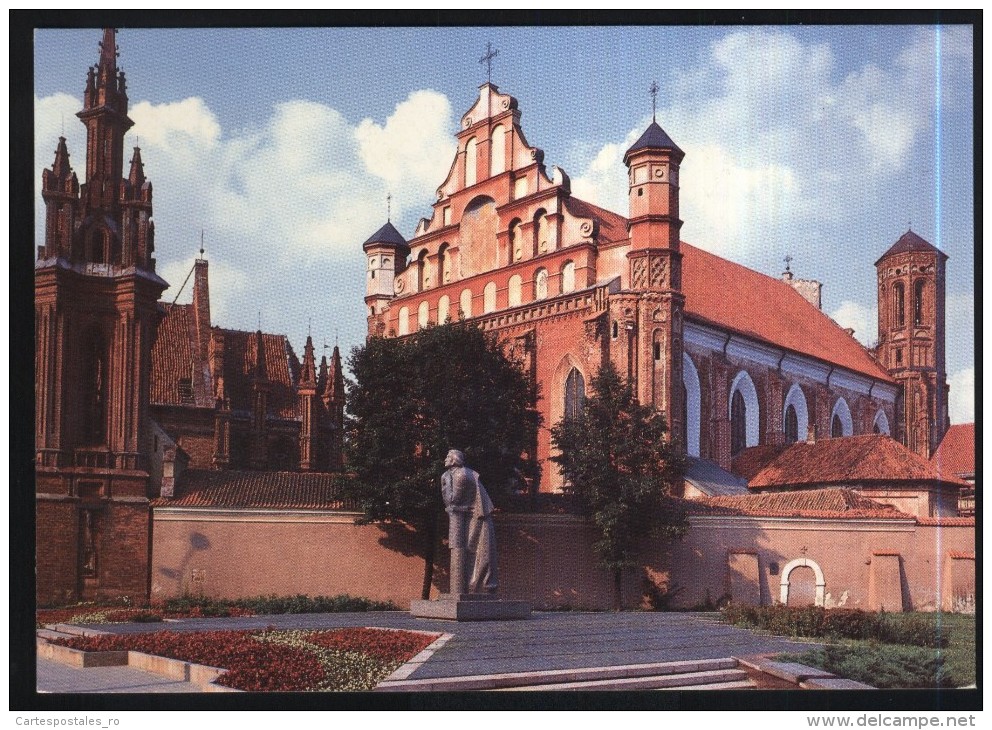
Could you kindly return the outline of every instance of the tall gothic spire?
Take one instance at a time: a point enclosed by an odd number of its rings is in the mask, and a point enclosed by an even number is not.
[[[301,388],[306,387],[316,389],[316,375],[314,351],[312,337],[308,335],[305,346],[300,383]]]
[[[322,355],[319,367],[317,381],[317,392],[323,394],[327,386],[328,378],[328,363],[326,355]]]
[[[140,148],[136,146],[133,153],[128,181],[133,188],[139,188],[144,184],[145,180],[143,165],[140,152]]]
[[[254,377],[255,381],[267,381],[267,371],[265,359],[265,353],[263,335],[260,329],[255,333],[255,354]]]
[[[51,169],[54,174],[55,179],[62,180],[69,176],[72,172],[69,160],[69,154],[67,148],[65,136],[60,136],[57,148],[55,154],[55,159]]]
[[[335,346],[333,350],[331,367],[333,372],[328,380],[327,387],[331,400],[341,404],[344,400],[344,381],[340,353],[338,346]]]

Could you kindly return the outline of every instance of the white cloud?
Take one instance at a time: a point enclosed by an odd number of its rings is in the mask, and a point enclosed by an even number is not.
[[[404,203],[421,205],[445,173],[453,155],[451,106],[445,96],[433,91],[415,91],[399,104],[383,126],[367,119],[353,126],[336,109],[311,101],[291,101],[276,105],[261,127],[233,132],[223,129],[216,115],[201,98],[190,98],[163,104],[135,103],[129,112],[135,123],[125,143],[126,149],[140,140],[146,176],[153,182],[158,272],[173,286],[162,296],[171,300],[191,267],[203,228],[210,274],[213,321],[223,326],[255,329],[258,308],[263,308],[263,327],[287,330],[286,320],[305,330],[309,317],[337,318],[336,311],[361,310],[362,261],[354,258],[363,241],[384,222],[386,190],[394,191],[394,218]],[[42,168],[50,166],[64,114],[73,166],[82,183],[85,177],[85,128],[73,118],[81,103],[65,93],[36,100],[36,180],[40,181]],[[315,271],[341,271],[354,261],[358,261],[354,279],[339,282],[334,274],[320,287],[317,301],[302,289],[317,280]],[[36,215],[36,238],[44,238],[43,210]],[[322,328],[331,333],[337,325],[328,321]],[[132,153],[125,149],[125,172]]]
[[[975,402],[975,371],[973,366],[952,373],[949,377],[949,412],[951,422],[956,424],[973,422],[975,418],[974,412]]]
[[[830,313],[830,317],[842,327],[855,329],[854,335],[863,345],[872,346],[877,342],[877,307],[867,307],[857,302],[846,300],[841,303],[837,309]]]

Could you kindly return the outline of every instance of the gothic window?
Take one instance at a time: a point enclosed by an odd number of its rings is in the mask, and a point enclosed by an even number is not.
[[[443,324],[448,321],[450,314],[450,299],[448,295],[442,295],[438,302],[438,323]]]
[[[562,273],[561,288],[563,293],[572,292],[575,288],[575,264],[571,261],[567,261],[562,268]]]
[[[84,353],[82,378],[83,388],[83,442],[90,445],[102,444],[105,439],[107,381],[107,359],[103,339],[97,330],[92,329],[84,341]]]
[[[843,426],[839,415],[835,414],[832,419],[831,428],[831,437],[834,438],[843,437]]]
[[[787,445],[797,442],[799,437],[798,430],[798,419],[796,410],[794,406],[790,404],[786,409],[785,420],[785,436]]]
[[[731,407],[731,455],[733,456],[737,454],[745,448],[747,444],[747,421],[746,406],[744,398],[740,391],[738,390],[734,392]]]
[[[914,325],[919,326],[923,324],[924,317],[923,314],[923,298],[924,280],[917,280],[914,286]]]
[[[422,329],[427,327],[429,323],[429,305],[427,301],[420,302],[418,309],[418,329]]]
[[[449,245],[445,243],[439,248],[438,259],[438,274],[437,279],[438,285],[442,285],[451,281],[451,257],[449,251]]]
[[[878,423],[879,422],[875,422],[873,426],[873,433],[876,434],[880,434],[880,427]]]
[[[904,286],[902,282],[896,282],[893,287],[894,304],[895,312],[895,322],[896,326],[901,327],[905,325],[905,297]]]
[[[683,432],[688,455],[700,457],[701,394],[700,382],[698,372],[691,358],[683,351],[682,356],[683,367],[682,372],[682,382],[685,394],[684,411],[683,410],[685,430]]]
[[[468,318],[472,316],[472,293],[470,289],[465,289],[461,291],[459,303],[462,318]]]
[[[85,578],[94,578],[98,576],[99,570],[99,547],[100,525],[100,512],[96,509],[82,509],[80,513],[79,551],[80,561],[80,575]]]
[[[837,400],[834,406],[831,416],[831,437],[833,438],[853,435],[853,421],[849,407],[845,399],[842,397]]]
[[[95,263],[107,263],[106,240],[103,232],[99,230],[93,230],[90,234],[87,255],[88,262]]]
[[[585,402],[585,392],[584,379],[581,373],[574,366],[570,371],[566,379],[565,390],[565,418],[569,420],[578,418],[582,413]]]
[[[465,188],[474,185],[477,181],[477,139],[474,137],[467,142],[465,152]]]
[[[534,282],[534,296],[535,300],[540,300],[546,298],[548,295],[548,274],[546,269],[541,268],[536,271]]]

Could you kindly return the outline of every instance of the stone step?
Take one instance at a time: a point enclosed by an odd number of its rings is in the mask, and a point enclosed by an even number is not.
[[[506,687],[496,691],[625,691],[667,689],[691,689],[695,687],[725,688],[729,684],[743,683],[748,684],[746,671],[737,669],[726,669],[721,670],[639,677],[608,679],[602,680],[531,685],[526,687]]]
[[[536,671],[528,672],[421,679],[407,679],[381,682],[375,691],[480,691],[567,683],[690,674],[700,672],[723,670],[736,670],[738,663],[733,657],[719,659],[695,660],[629,665]]]

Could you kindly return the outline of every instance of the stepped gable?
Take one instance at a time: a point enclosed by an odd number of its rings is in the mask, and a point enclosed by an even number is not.
[[[274,509],[339,510],[358,510],[360,506],[342,497],[339,475],[315,472],[279,472],[194,469],[184,472],[174,498],[152,500],[152,506],[159,507],[241,508]]]
[[[952,425],[945,435],[930,461],[937,473],[946,476],[967,477],[974,478],[975,472],[975,423]]]
[[[734,515],[764,517],[797,517],[834,519],[839,518],[892,519],[911,520],[915,518],[890,506],[861,496],[850,489],[842,488],[823,489],[757,494],[706,497],[687,503],[687,508],[691,514],[708,515]]]
[[[892,483],[912,481],[943,482],[964,486],[968,483],[950,475],[938,472],[931,463],[885,434],[865,434],[854,436],[825,439],[813,443],[798,442],[783,448],[756,447],[746,450],[753,453],[740,455],[735,465],[741,464],[740,476],[745,470],[755,472],[748,480],[750,489],[773,487],[801,487],[830,484],[850,484],[886,482]]]

